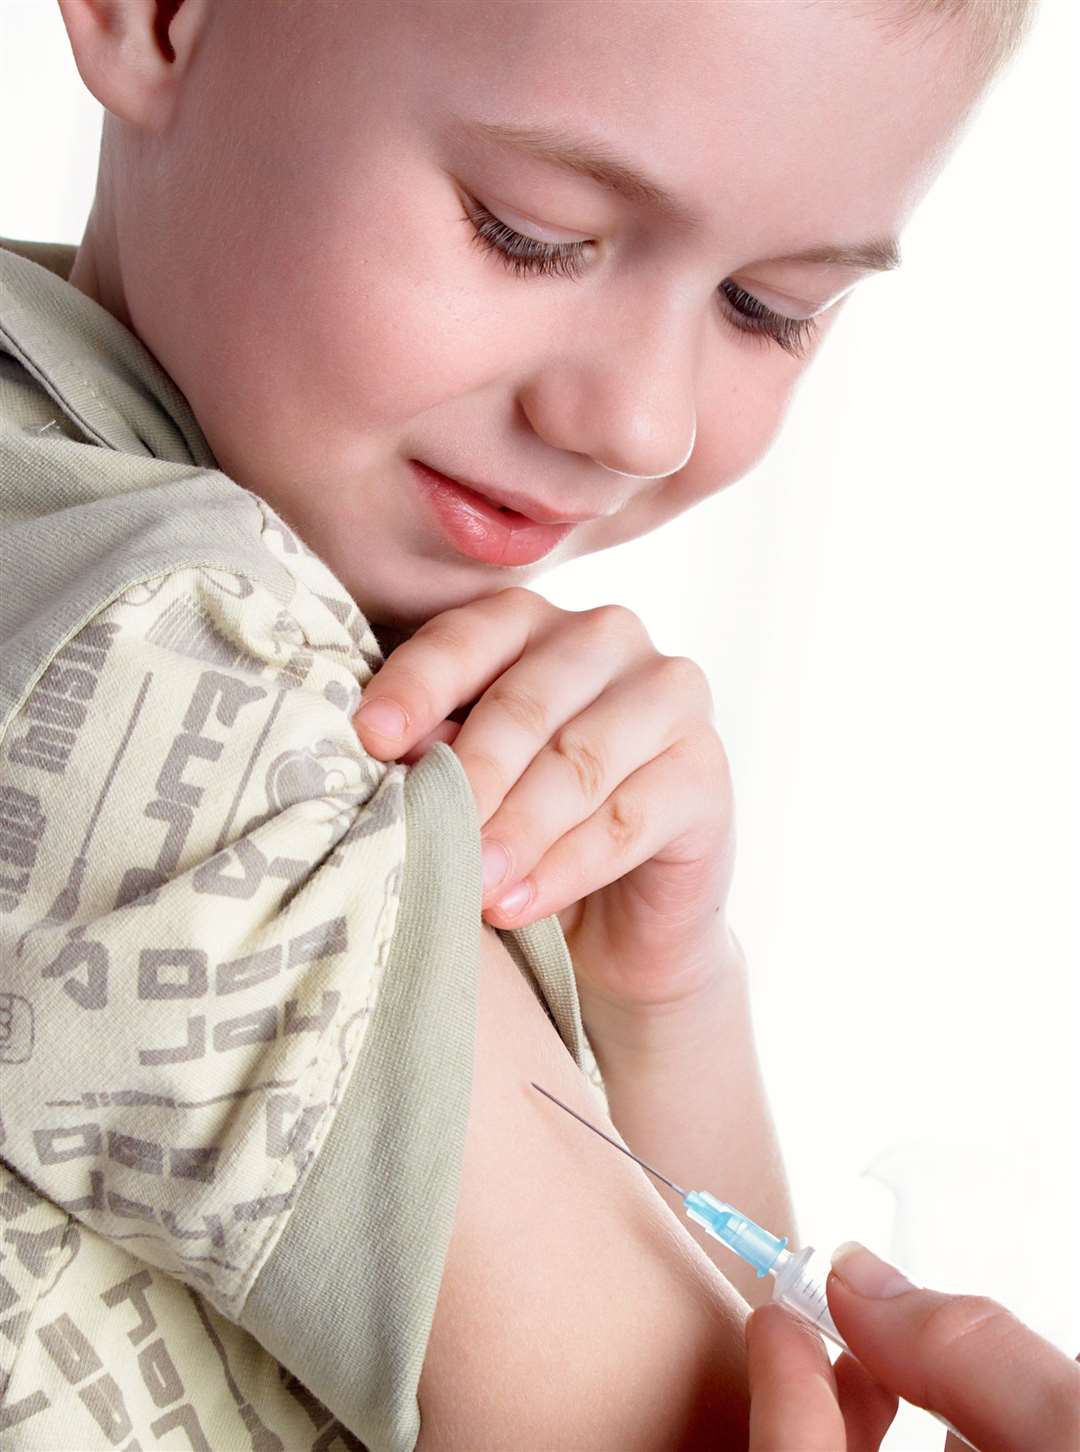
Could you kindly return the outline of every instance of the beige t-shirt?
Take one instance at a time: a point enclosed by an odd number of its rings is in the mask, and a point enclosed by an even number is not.
[[[262,499],[222,474],[184,397],[134,335],[66,280],[75,248],[0,240],[0,1447],[17,1448],[412,1449],[420,1427],[417,1389],[454,1216],[471,1087],[480,915],[479,825],[469,783],[453,750],[439,743],[414,767],[374,760],[359,745],[350,718],[383,658],[374,632],[338,579]],[[501,937],[601,1098],[601,1079],[583,1031],[571,962],[555,915]]]

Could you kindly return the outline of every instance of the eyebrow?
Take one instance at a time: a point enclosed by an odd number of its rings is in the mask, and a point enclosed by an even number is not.
[[[557,127],[516,125],[475,119],[458,118],[458,127],[499,145],[517,148],[542,161],[589,178],[632,203],[653,208],[684,234],[696,233],[700,225],[693,213],[659,184],[597,138],[575,136]],[[899,243],[892,237],[854,244],[821,244],[768,261],[834,265],[871,271],[888,271],[901,266]]]

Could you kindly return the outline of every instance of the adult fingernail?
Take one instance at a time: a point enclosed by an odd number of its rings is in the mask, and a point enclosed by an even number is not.
[[[505,848],[495,841],[485,841],[482,845],[483,889],[485,894],[503,880],[509,868],[509,859]]]
[[[850,1241],[838,1246],[831,1258],[833,1271],[846,1287],[859,1295],[876,1299],[893,1297],[915,1288],[912,1282],[896,1269],[876,1256],[858,1242]]]
[[[376,733],[387,738],[399,738],[404,734],[406,727],[406,718],[402,709],[391,700],[379,699],[369,702],[363,703],[356,714],[356,718]]]

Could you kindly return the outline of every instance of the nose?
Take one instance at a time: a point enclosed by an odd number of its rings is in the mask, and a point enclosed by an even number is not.
[[[688,446],[681,460],[673,468],[662,471],[658,474],[637,475],[623,469],[617,469],[604,463],[600,458],[595,459],[605,470],[631,478],[646,480],[652,480],[667,477],[680,471],[686,464],[692,455],[696,439],[696,417],[694,418]]]
[[[579,323],[580,348],[565,349],[539,364],[519,393],[519,401],[535,432],[554,448],[589,456],[604,469],[633,479],[658,480],[680,471],[691,458],[696,439],[697,334],[700,321],[668,301],[663,316],[650,320],[638,309],[628,327],[599,329]]]

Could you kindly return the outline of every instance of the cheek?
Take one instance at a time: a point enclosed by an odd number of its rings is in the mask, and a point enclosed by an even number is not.
[[[692,461],[678,481],[668,487],[671,517],[742,478],[766,455],[780,428],[803,369],[765,355],[757,359],[752,357],[736,372],[732,369],[731,382],[725,392],[699,407],[697,433]]]
[[[361,417],[367,427],[398,425],[470,387],[477,359],[453,306],[453,280],[435,246],[388,221],[383,231],[371,224],[360,234],[347,227],[323,239],[322,258],[295,323],[304,344],[298,357],[301,372],[318,382],[322,411],[353,427]]]
[[[292,278],[289,287],[265,286],[254,301],[261,319],[273,318],[269,352],[275,366],[261,384],[267,400],[290,433],[321,431],[323,447],[355,446],[364,434],[395,431],[435,405],[473,389],[486,357],[455,308],[454,277],[443,251],[412,229],[370,220],[362,227],[349,225],[347,217],[334,226],[320,226],[315,237],[301,226],[279,275]]]
[[[412,177],[391,187],[378,175],[343,185],[328,203],[328,188],[279,176],[261,177],[236,196],[231,219],[237,235],[220,226],[214,241],[201,237],[190,250],[177,281],[188,290],[178,314],[189,322],[164,344],[175,378],[193,406],[219,459],[231,459],[234,476],[254,471],[318,475],[336,461],[352,466],[434,406],[483,386],[499,350],[470,315],[475,282],[459,236],[464,225],[451,219],[443,192],[421,195]],[[259,198],[277,199],[271,215]]]
[[[288,300],[294,337],[300,340],[295,372],[319,382],[321,410],[332,428],[337,419],[354,431],[359,419],[367,429],[397,432],[434,407],[477,392],[505,375],[510,344],[505,303],[491,279],[490,265],[471,243],[473,232],[452,179],[378,136],[373,151],[366,151],[358,169],[342,165],[319,191],[319,205],[289,220],[290,252],[303,260],[304,285]]]

